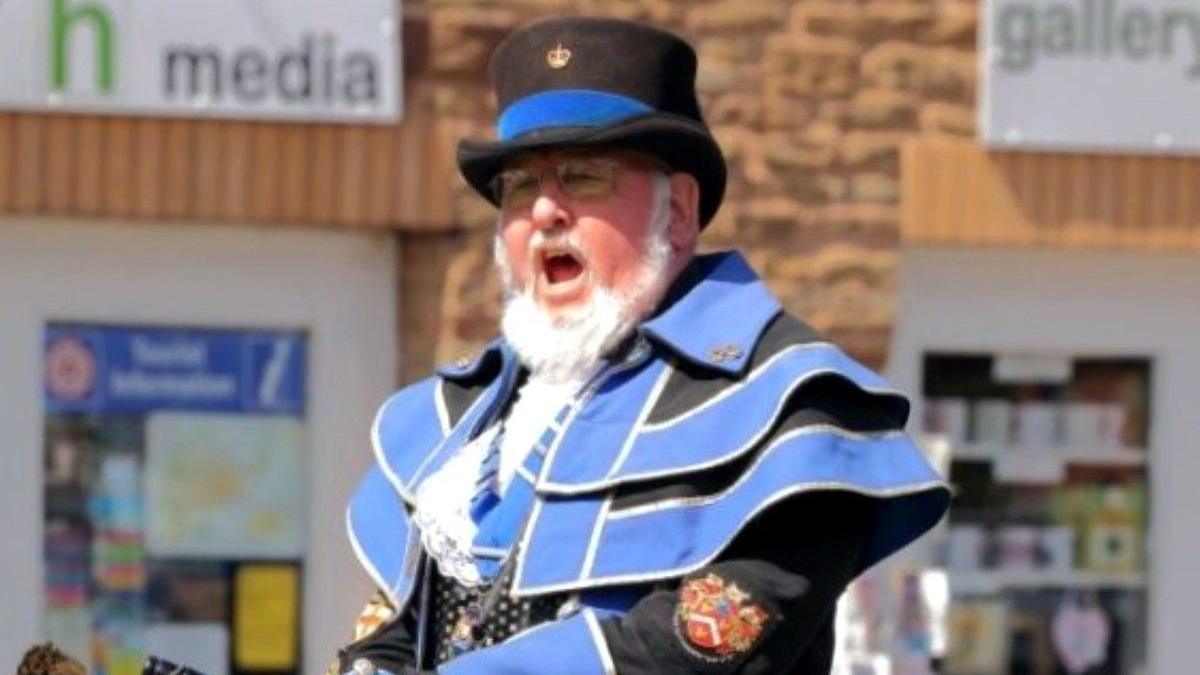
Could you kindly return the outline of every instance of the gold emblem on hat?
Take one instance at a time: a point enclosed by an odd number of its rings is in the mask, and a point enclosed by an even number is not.
[[[558,43],[555,48],[549,51],[546,56],[548,65],[554,69],[560,69],[566,67],[572,57],[572,52],[559,43]]]

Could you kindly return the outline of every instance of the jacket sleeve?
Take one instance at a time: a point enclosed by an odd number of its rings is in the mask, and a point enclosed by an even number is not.
[[[603,616],[586,610],[568,619],[549,623],[495,646],[467,654],[443,665],[438,672],[447,675],[496,674],[519,675],[583,674],[660,675],[703,675],[827,672],[832,661],[834,612],[838,598],[852,579],[879,555],[873,547],[880,532],[891,528],[924,531],[905,521],[910,513],[895,500],[849,484],[841,490],[813,481],[803,490],[754,514],[716,560],[646,595],[625,614]],[[893,433],[903,426],[907,405],[877,405],[840,378],[828,378],[819,386],[805,387],[788,401],[789,411],[778,423],[776,431],[807,426],[830,426],[858,434]],[[697,497],[718,492],[738,473],[718,468],[684,486]],[[656,499],[679,487],[675,482],[664,486]],[[907,531],[894,537],[908,540]]]
[[[817,640],[831,641],[830,623],[837,599],[854,574],[870,516],[869,499],[848,493],[822,492],[801,496],[765,514],[742,533],[721,559],[688,575],[674,587],[650,592],[624,616],[601,618],[588,608],[570,618],[541,625],[496,646],[472,652],[442,665],[437,671],[445,675],[545,675],[567,673],[574,675],[663,675],[744,673],[751,674],[788,672]]]
[[[855,573],[870,517],[869,499],[852,493],[817,492],[791,500],[749,526],[721,559],[685,577],[676,588],[656,591],[643,598],[627,615],[602,621],[603,636],[616,671],[623,675],[704,673],[708,674],[743,673],[747,675],[790,672],[803,655],[815,656],[825,670],[832,655],[832,619],[838,598]]]

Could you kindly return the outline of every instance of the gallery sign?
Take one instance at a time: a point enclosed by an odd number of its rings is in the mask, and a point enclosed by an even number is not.
[[[0,108],[82,111],[104,113],[348,121],[395,121],[401,110],[398,2],[394,0],[0,0]]]
[[[1193,153],[1200,152],[1200,85],[1200,4],[1181,0],[987,0],[980,49],[983,66],[980,108],[982,133],[986,142],[996,147],[1072,150]]]

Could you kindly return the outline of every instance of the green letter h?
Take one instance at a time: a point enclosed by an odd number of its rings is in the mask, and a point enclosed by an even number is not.
[[[104,7],[95,2],[82,2],[74,7],[69,7],[70,0],[53,0],[51,55],[52,71],[52,89],[59,91],[65,90],[68,83],[69,45],[69,32],[78,20],[90,21],[98,54],[96,65],[97,88],[104,93],[111,93],[114,87],[114,32],[112,18]]]

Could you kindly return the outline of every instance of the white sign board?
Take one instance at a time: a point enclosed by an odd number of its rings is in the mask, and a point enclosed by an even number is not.
[[[395,121],[401,110],[397,0],[0,0],[0,107],[126,114],[235,117],[345,121]]]
[[[1192,153],[1200,152],[1200,15],[1200,3],[1193,0],[987,0],[979,54],[983,60],[979,126],[986,142],[996,148]]]

